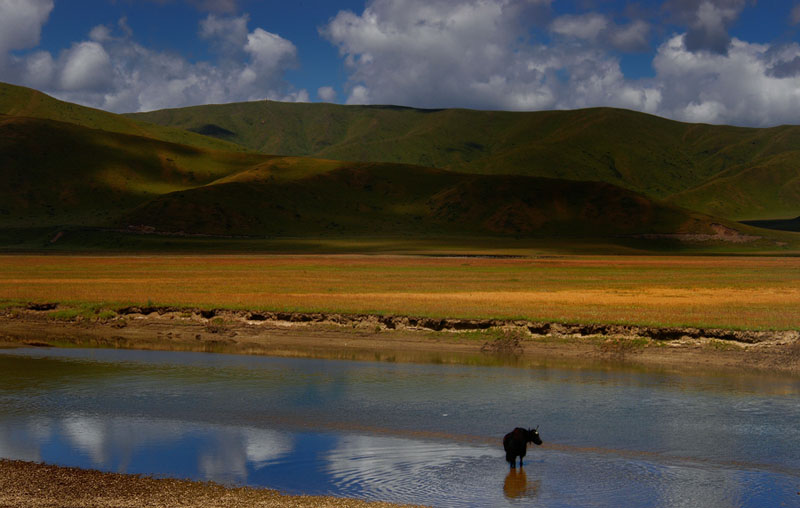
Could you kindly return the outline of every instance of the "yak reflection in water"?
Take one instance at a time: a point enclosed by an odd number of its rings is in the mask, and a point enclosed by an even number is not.
[[[528,482],[525,470],[521,466],[519,469],[511,468],[505,479],[503,488],[505,496],[510,499],[531,498],[535,497],[538,493],[540,485],[540,480]]]

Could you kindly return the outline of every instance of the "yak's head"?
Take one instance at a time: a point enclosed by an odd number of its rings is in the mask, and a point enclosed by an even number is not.
[[[535,443],[537,445],[542,445],[542,441],[539,435],[538,430],[538,426],[534,429],[528,429],[527,432],[527,436],[526,441]]]

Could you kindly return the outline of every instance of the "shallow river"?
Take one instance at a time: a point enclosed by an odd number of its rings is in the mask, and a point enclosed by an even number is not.
[[[0,456],[121,472],[181,477],[271,487],[288,493],[323,494],[439,506],[648,506],[681,507],[800,506],[800,379],[745,376],[697,376],[617,370],[545,369],[378,363],[119,350],[0,349]],[[538,426],[545,445],[529,449],[523,470],[509,471],[500,442],[503,435],[516,426]]]

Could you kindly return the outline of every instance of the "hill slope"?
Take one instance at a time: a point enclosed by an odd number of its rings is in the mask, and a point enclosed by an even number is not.
[[[57,121],[0,115],[0,177],[5,184],[0,187],[0,227],[26,227],[62,224],[98,226],[110,223],[122,212],[164,193],[198,186],[266,160],[268,156],[250,153],[235,153],[190,147],[143,137],[110,132]]]
[[[347,242],[353,239],[387,238],[394,242],[418,241],[439,249],[458,244],[468,249],[480,244],[498,250],[526,238],[539,247],[551,245],[594,245],[651,250],[675,247],[674,240],[700,240],[711,246],[745,242],[749,248],[774,250],[783,237],[673,206],[606,182],[577,181],[516,174],[482,174],[387,162],[355,162],[299,157],[277,157],[249,151],[234,152],[204,147],[203,137],[193,146],[158,139],[159,128],[30,93],[21,96],[34,99],[28,105],[6,100],[5,107],[29,111],[39,117],[0,115],[0,175],[7,184],[0,189],[0,247],[19,249],[66,249],[226,248],[240,236],[245,249],[270,249],[274,239]],[[63,122],[45,117],[67,117],[80,123]],[[183,135],[173,129],[164,129],[167,137]],[[118,131],[143,129],[143,136]],[[797,239],[790,233],[784,234],[792,247]],[[219,135],[222,130],[206,129]]]
[[[607,108],[522,113],[462,110],[424,110],[386,106],[341,106],[329,104],[301,104],[261,101],[257,102],[192,107],[129,115],[146,121],[215,135],[265,153],[320,157],[338,160],[405,163],[483,174],[514,174],[575,180],[599,180],[703,212],[738,220],[795,216],[800,214],[800,182],[794,169],[800,161],[800,127],[792,126],[758,129],[683,123],[631,111]]]
[[[165,194],[142,205],[119,220],[117,227],[135,227],[162,232],[226,235],[307,236],[419,236],[432,237],[463,236],[529,238],[615,238],[648,235],[697,234],[714,235],[721,226],[736,234],[737,225],[654,201],[633,192],[602,182],[579,182],[514,175],[474,175],[417,166],[381,163],[353,163],[303,158],[276,158],[244,171],[195,188]]]
[[[100,110],[58,100],[36,90],[4,83],[0,83],[0,114],[60,121],[94,129],[104,130],[110,132],[140,136],[199,148],[232,151],[245,151],[242,146],[214,138],[179,129],[157,125]]]
[[[571,239],[628,237],[641,234],[713,233],[718,220],[650,200],[636,193],[601,182],[578,182],[513,175],[475,175],[417,166],[382,163],[359,163],[206,150],[135,136],[108,132],[56,121],[0,115],[0,176],[7,184],[0,189],[0,229],[50,228],[48,238],[67,227],[87,227],[187,235],[282,237],[420,237],[442,239],[453,237]]]

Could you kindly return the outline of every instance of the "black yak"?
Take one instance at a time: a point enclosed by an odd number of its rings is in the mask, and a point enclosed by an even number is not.
[[[511,432],[505,435],[503,439],[503,444],[506,454],[506,459],[512,468],[516,468],[516,457],[519,456],[520,460],[520,467],[523,467],[523,458],[526,454],[527,446],[527,442],[532,442],[537,445],[541,445],[542,441],[539,435],[537,425],[536,429],[532,429],[516,428]]]

